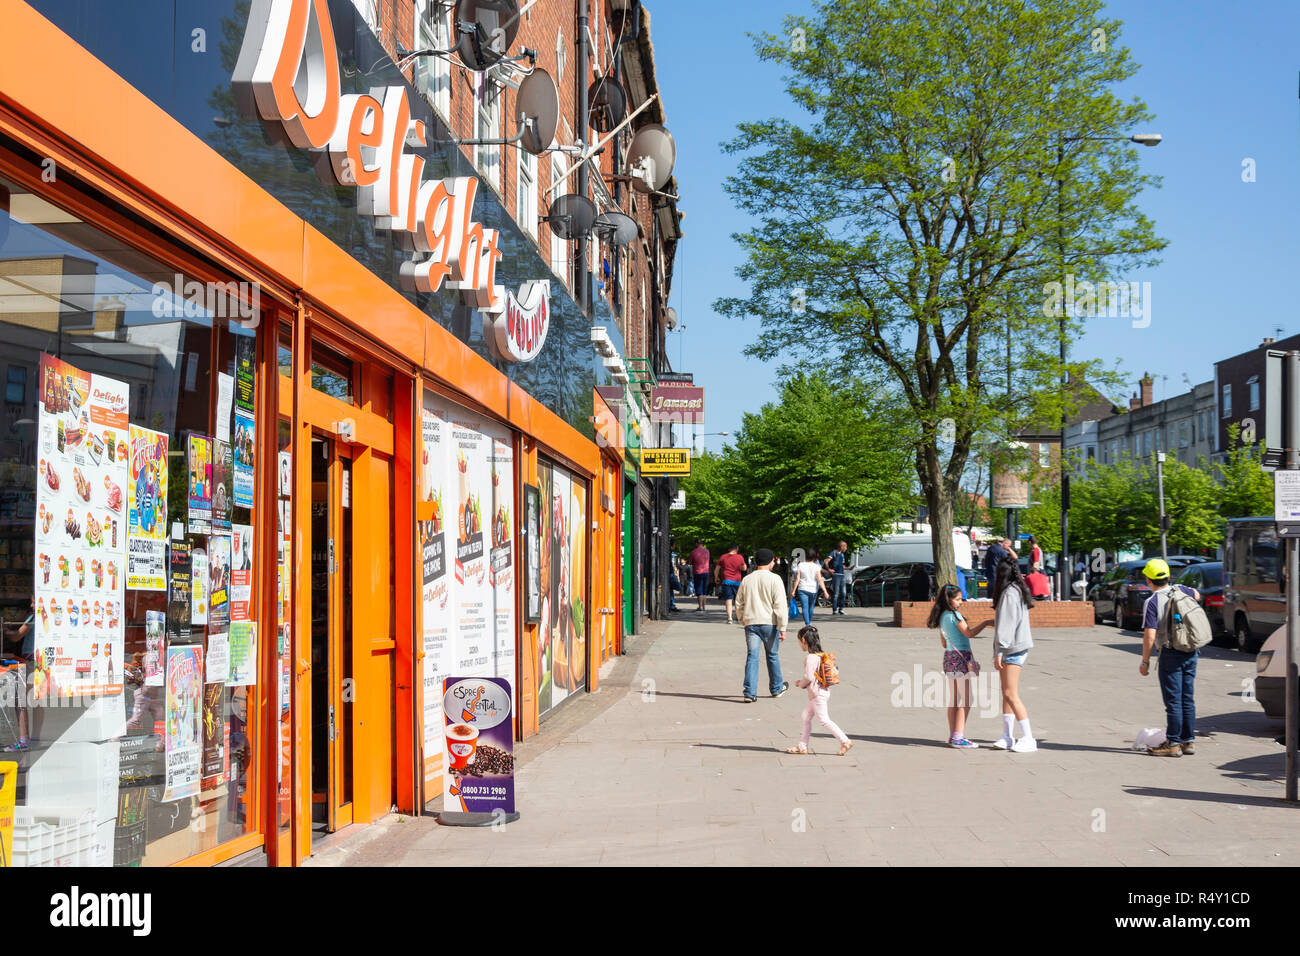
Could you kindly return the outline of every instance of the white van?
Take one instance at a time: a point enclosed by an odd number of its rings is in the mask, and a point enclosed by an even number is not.
[[[1255,695],[1268,718],[1276,720],[1285,720],[1286,626],[1275,629],[1262,646],[1256,659]]]
[[[929,563],[934,561],[931,532],[903,533],[887,535],[871,546],[861,548],[854,554],[854,569],[877,565],[890,565],[916,562]],[[962,531],[952,531],[954,558],[957,568],[968,569],[972,567],[971,539]]]

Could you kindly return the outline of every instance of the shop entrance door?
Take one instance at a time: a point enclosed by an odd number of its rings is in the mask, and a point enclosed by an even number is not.
[[[319,432],[313,433],[311,447],[311,617],[312,829],[314,836],[333,831],[353,822],[353,786],[352,705],[354,686],[352,671],[352,453],[348,445]]]

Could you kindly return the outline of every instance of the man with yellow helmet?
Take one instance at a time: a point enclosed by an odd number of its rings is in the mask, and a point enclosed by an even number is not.
[[[1161,746],[1148,748],[1148,754],[1159,756],[1194,755],[1195,718],[1194,683],[1198,651],[1183,652],[1162,645],[1159,649],[1158,676],[1167,719],[1166,740]],[[1144,604],[1142,660],[1139,673],[1148,676],[1150,658],[1154,647],[1163,641],[1159,632],[1160,619],[1169,599],[1170,567],[1164,559],[1152,558],[1142,570],[1153,592]],[[1199,601],[1199,594],[1195,589],[1178,585],[1185,592]]]

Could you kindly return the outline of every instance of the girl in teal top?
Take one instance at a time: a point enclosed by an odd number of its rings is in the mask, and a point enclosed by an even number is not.
[[[944,648],[943,669],[950,682],[948,716],[950,734],[949,745],[958,749],[975,749],[978,745],[966,738],[964,731],[971,707],[971,691],[968,678],[979,675],[979,665],[971,653],[969,639],[976,636],[993,622],[986,621],[974,627],[969,626],[960,612],[964,600],[958,587],[950,584],[942,587],[937,594],[927,623],[929,627],[941,629],[941,644]]]

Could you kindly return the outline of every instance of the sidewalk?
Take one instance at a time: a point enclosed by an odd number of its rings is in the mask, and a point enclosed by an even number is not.
[[[938,865],[1297,865],[1300,809],[1281,802],[1284,752],[1257,702],[1242,697],[1243,682],[1254,675],[1253,658],[1223,648],[1204,651],[1197,671],[1198,748],[1192,757],[1156,758],[1129,749],[1137,729],[1164,725],[1157,678],[1139,676],[1140,635],[1111,627],[1040,629],[1021,682],[1040,751],[1013,755],[987,747],[1000,734],[999,699],[978,700],[967,733],[981,748],[965,753],[946,747],[946,717],[932,697],[941,654],[936,631],[893,628],[884,609],[855,609],[839,619],[820,609],[816,618],[825,646],[837,654],[842,682],[832,693],[831,715],[856,743],[850,755],[837,759],[835,742],[814,722],[811,757],[780,753],[798,737],[806,693],[794,687],[778,701],[762,695],[756,704],[742,704],[743,636],[712,600],[705,615],[683,610],[634,662],[601,686],[615,700],[582,726],[542,725],[547,747],[517,771],[519,821],[496,830],[441,828],[430,818],[389,817],[312,860],[316,865],[809,864]],[[986,636],[975,639],[990,694],[997,685]],[[800,656],[792,628],[781,657],[792,683]]]

